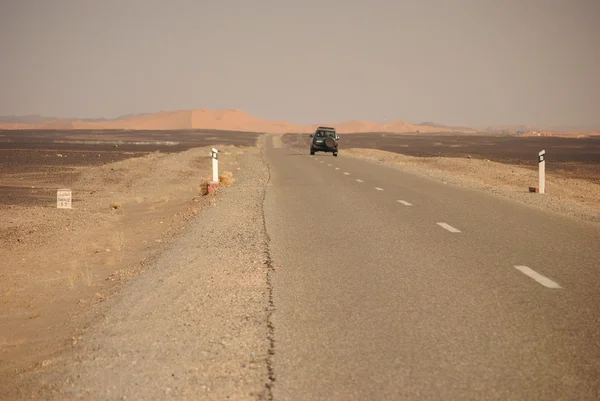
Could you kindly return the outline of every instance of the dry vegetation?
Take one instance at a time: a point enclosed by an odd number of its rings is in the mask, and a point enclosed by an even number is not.
[[[232,186],[234,181],[233,174],[232,172],[227,171],[220,175],[219,176],[219,184],[225,187],[230,187]]]

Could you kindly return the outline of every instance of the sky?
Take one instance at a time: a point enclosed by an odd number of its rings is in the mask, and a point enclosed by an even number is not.
[[[0,0],[0,115],[38,115],[67,118],[113,118],[125,114],[201,108],[243,110],[260,118],[306,124],[353,120],[426,122],[476,127],[492,125],[529,124],[542,127],[571,126],[600,126],[600,0],[172,0],[171,0]]]

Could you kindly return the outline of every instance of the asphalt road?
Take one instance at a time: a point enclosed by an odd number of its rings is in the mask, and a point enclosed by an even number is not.
[[[274,349],[272,364],[275,379],[272,398],[279,400],[600,400],[600,228],[594,224],[562,217],[497,197],[428,180],[355,159],[320,153],[311,158],[306,149],[283,148],[278,137],[268,137],[265,155],[271,175],[264,206],[271,258],[276,268],[272,274]]]
[[[556,174],[566,178],[579,178],[600,184],[600,136],[584,138],[538,137],[504,137],[500,135],[417,134],[394,134],[371,133],[367,134],[341,134],[341,149],[360,148],[370,148],[417,157],[442,157],[488,159],[497,162],[527,167],[537,170],[538,151],[545,150],[547,163],[546,169],[547,173]],[[282,139],[283,143],[306,149],[309,145],[309,134],[285,134]]]

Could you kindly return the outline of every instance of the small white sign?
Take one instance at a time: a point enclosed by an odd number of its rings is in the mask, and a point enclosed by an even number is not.
[[[72,196],[71,189],[58,189],[57,192],[57,208],[61,209],[71,209],[72,203]]]

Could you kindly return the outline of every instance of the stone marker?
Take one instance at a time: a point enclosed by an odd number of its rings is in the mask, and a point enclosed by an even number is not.
[[[72,196],[71,189],[58,189],[57,192],[57,208],[62,209],[71,209],[72,203]]]

